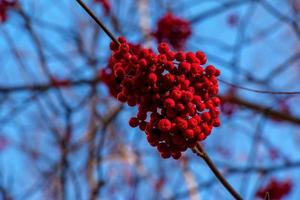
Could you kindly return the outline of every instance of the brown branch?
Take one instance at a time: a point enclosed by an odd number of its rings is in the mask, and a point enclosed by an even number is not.
[[[299,125],[300,125],[300,118],[292,115],[288,113],[277,111],[262,105],[256,104],[248,101],[236,96],[232,96],[234,97],[227,98],[223,98],[223,102],[226,102],[239,105],[240,106],[253,110],[262,114],[268,117],[269,117],[280,120],[287,121],[294,124]]]
[[[64,80],[51,83],[46,83],[28,84],[12,86],[0,86],[0,93],[6,93],[4,94],[20,92],[33,91],[43,92],[47,91],[51,89],[63,88],[79,86],[86,85],[90,85],[92,86],[100,82],[100,80],[96,78],[91,80],[85,79],[77,80],[73,81],[69,80]]]
[[[113,41],[117,44],[119,44],[118,40],[116,38],[108,29],[93,13],[86,5],[83,1],[79,0],[76,0],[80,5],[90,16],[102,29],[110,38]]]
[[[235,190],[227,181],[225,178],[219,171],[208,155],[200,144],[198,144],[193,148],[193,152],[195,153],[205,161],[207,165],[217,178],[223,185],[227,190],[234,198],[238,200],[242,200],[243,199]]]
[[[222,79],[218,79],[220,82],[235,88],[245,90],[250,92],[266,94],[270,94],[283,95],[299,95],[300,93],[300,91],[276,91],[264,90],[254,89],[238,85],[231,83]]]

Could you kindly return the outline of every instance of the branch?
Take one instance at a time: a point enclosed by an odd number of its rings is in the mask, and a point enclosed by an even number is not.
[[[220,79],[218,79],[220,82],[235,88],[244,90],[256,93],[268,94],[285,95],[299,95],[300,93],[300,91],[278,91],[262,90],[254,89],[238,85],[234,84],[224,80]]]
[[[300,125],[300,118],[294,116],[288,113],[272,110],[271,108],[250,102],[238,97],[234,96],[233,97],[227,98],[222,98],[223,102],[226,102],[239,105],[240,106],[245,107],[252,110],[259,112],[268,117],[270,117],[281,120],[290,122],[297,125]]]
[[[33,91],[44,92],[53,89],[69,87],[73,87],[85,85],[94,85],[100,82],[100,80],[96,78],[91,80],[86,79],[76,80],[77,81],[62,80],[54,81],[51,83],[32,84],[28,84],[12,86],[0,86],[0,94],[2,93],[6,94],[11,93],[22,92]]]
[[[117,44],[119,44],[118,40],[115,37],[102,22],[94,15],[92,11],[88,8],[84,2],[80,0],[76,0],[80,5],[90,16],[102,29],[110,38],[113,41]]]
[[[243,199],[235,190],[227,181],[225,178],[219,171],[208,155],[199,143],[198,145],[197,143],[196,147],[193,148],[193,152],[195,153],[204,160],[210,169],[214,174],[227,190],[234,198],[238,200],[242,200]]]
[[[288,162],[278,165],[266,167],[260,166],[252,166],[240,168],[241,167],[231,167],[226,170],[227,173],[254,173],[259,172],[263,174],[266,174],[275,172],[279,171],[292,169],[299,168],[300,166],[300,161],[296,161],[294,162]]]

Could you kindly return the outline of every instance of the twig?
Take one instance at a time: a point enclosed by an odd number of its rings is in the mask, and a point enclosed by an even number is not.
[[[265,197],[264,200],[270,200],[270,197],[269,192],[267,192]]]
[[[283,95],[299,95],[300,93],[300,91],[275,91],[265,90],[261,90],[249,88],[243,86],[237,85],[221,79],[218,79],[220,82],[233,87],[235,88],[244,90],[256,93],[270,94]]]
[[[84,2],[80,0],[76,0],[81,6],[93,19],[103,30],[111,39],[113,41],[117,44],[119,44],[118,40],[115,37],[102,22],[99,20],[87,6]]]
[[[238,200],[242,200],[243,199],[235,190],[227,181],[225,178],[219,171],[210,158],[203,148],[200,144],[198,144],[193,148],[193,152],[195,153],[203,159],[214,174],[227,190],[234,198]]]
[[[97,78],[91,79],[69,80],[64,80],[62,81],[64,82],[58,81],[58,83],[43,83],[29,84],[10,86],[1,86],[0,84],[0,93],[7,94],[21,92],[27,91],[38,92],[43,92],[47,91],[51,89],[63,88],[74,87],[85,85],[89,85],[93,86],[102,81]]]
[[[300,118],[291,114],[280,111],[277,111],[273,109],[270,107],[264,106],[248,101],[237,96],[233,96],[233,97],[226,98],[228,97],[222,98],[222,100],[225,104],[226,102],[238,105],[257,112],[262,114],[268,117],[277,119],[290,122],[296,125],[300,125]]]

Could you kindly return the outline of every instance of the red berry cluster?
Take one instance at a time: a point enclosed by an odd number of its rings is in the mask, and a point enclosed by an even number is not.
[[[291,180],[280,181],[273,179],[271,179],[268,184],[264,187],[258,190],[256,194],[257,197],[260,198],[264,199],[266,195],[267,191],[268,192],[271,199],[281,199],[285,196],[289,194],[292,188],[292,184]]]
[[[111,43],[110,47],[113,52],[110,61],[115,82],[118,87],[113,90],[118,91],[117,98],[120,101],[126,103],[130,106],[138,106],[138,111],[137,116],[130,119],[129,122],[130,126],[139,128],[146,133],[148,142],[157,148],[163,158],[167,158],[171,156],[176,159],[180,157],[182,152],[188,148],[192,148],[197,142],[205,139],[211,132],[212,128],[220,125],[218,107],[220,104],[220,100],[217,96],[218,92],[218,82],[216,77],[220,75],[220,71],[210,64],[205,68],[201,67],[206,63],[206,57],[204,53],[200,51],[195,53],[189,52],[173,52],[165,42],[158,45],[158,55],[151,50],[128,44],[124,37],[119,38],[120,45],[115,43]]]
[[[175,16],[171,13],[167,13],[158,21],[157,28],[156,32],[153,33],[159,43],[164,42],[171,44],[175,49],[179,49],[178,50],[183,48],[187,40],[191,34],[191,28],[190,23],[186,20]]]
[[[10,8],[15,6],[17,1],[15,0],[0,0],[0,23],[5,22],[7,19],[7,10]]]
[[[111,6],[109,0],[93,0],[95,4],[96,3],[97,3],[101,4],[104,10],[106,15],[109,15],[111,11]]]

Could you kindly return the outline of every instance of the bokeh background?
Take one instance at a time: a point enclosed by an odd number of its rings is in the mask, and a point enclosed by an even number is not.
[[[128,119],[136,113],[136,109],[119,103],[110,95],[106,86],[101,81],[95,82],[101,69],[106,67],[110,55],[109,44],[110,40],[74,0],[44,1],[27,0],[21,1],[7,9],[7,19],[0,24],[0,199],[28,199],[32,200],[47,199],[164,199],[168,200],[191,199],[232,199],[202,160],[189,149],[180,160],[162,159],[155,149],[149,145],[144,134],[138,128],[134,129],[128,125]],[[176,1],[162,0],[109,0],[110,7],[109,13],[103,4],[87,0],[86,2],[93,11],[109,28],[117,36],[125,36],[131,43],[138,43],[156,50],[157,42],[151,34],[156,28],[157,22],[167,11],[190,22],[192,29],[192,34],[186,42],[184,50],[189,51],[203,50],[208,58],[208,63],[213,64],[222,72],[220,79],[220,96],[225,100],[222,106],[221,123],[202,144],[219,169],[238,192],[246,199],[256,199],[256,192],[267,185],[273,178],[280,182],[289,182],[291,188],[284,199],[300,199],[300,111],[299,107],[300,99],[300,46],[300,0],[180,0]]]

